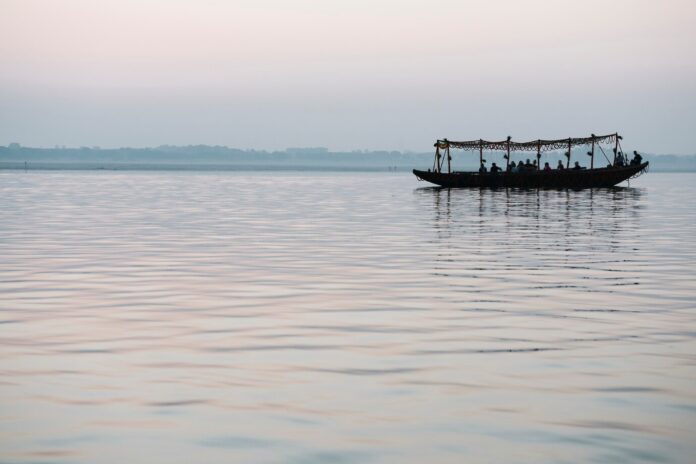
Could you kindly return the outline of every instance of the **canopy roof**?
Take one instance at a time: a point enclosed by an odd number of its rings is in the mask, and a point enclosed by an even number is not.
[[[570,147],[590,144],[594,141],[596,143],[610,143],[615,142],[617,137],[621,137],[617,133],[613,134],[597,136],[593,135],[589,137],[579,138],[571,138],[552,140],[544,140],[540,139],[527,142],[514,142],[509,138],[505,140],[501,141],[473,140],[469,141],[451,141],[446,139],[438,140],[434,145],[442,149],[447,148],[457,148],[469,151],[488,150],[500,150],[505,151],[509,149],[511,151],[535,151],[542,152],[554,150],[565,149],[570,145]]]

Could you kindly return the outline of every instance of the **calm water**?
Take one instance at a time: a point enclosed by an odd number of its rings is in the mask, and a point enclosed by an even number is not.
[[[695,462],[696,453],[696,174],[648,174],[624,189],[585,191],[491,191],[430,189],[407,173],[268,173],[4,172],[0,181],[0,463],[205,463],[636,462]]]

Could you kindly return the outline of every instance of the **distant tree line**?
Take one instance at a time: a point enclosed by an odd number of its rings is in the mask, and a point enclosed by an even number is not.
[[[67,148],[63,147],[47,148],[23,147],[16,143],[0,147],[0,168],[22,168],[26,165],[33,168],[46,167],[54,168],[83,169],[118,167],[127,165],[136,168],[141,165],[154,168],[170,166],[179,169],[220,166],[243,167],[318,169],[342,168],[388,170],[402,170],[414,168],[425,169],[433,166],[433,153],[413,152],[357,150],[346,152],[334,152],[322,147],[290,148],[280,151],[271,151],[203,145],[175,146],[166,145],[150,148],[128,148],[102,149],[98,147]],[[645,154],[645,159],[651,162],[651,169],[659,171],[696,171],[696,155],[657,155]],[[478,168],[478,153],[452,151],[452,169],[457,170],[469,170]],[[554,165],[559,160],[565,158],[562,152],[550,152],[542,156],[541,163],[548,162]],[[500,153],[489,153],[484,156],[489,164],[494,161],[503,166],[505,162]],[[584,165],[589,165],[589,157],[579,150],[572,158]],[[516,153],[511,157],[515,160],[534,159],[534,154]],[[595,158],[595,166],[602,166],[607,163],[600,153]]]

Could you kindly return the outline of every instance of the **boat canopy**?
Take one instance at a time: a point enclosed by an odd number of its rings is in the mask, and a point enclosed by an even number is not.
[[[593,134],[589,137],[577,138],[569,138],[553,140],[546,140],[540,139],[527,142],[513,142],[509,136],[506,140],[500,141],[475,140],[465,141],[452,141],[445,139],[439,140],[435,143],[435,147],[442,149],[455,148],[471,151],[490,150],[515,151],[531,151],[539,153],[543,152],[568,148],[574,146],[588,145],[594,143],[612,143],[622,138],[616,133],[613,134],[597,136]]]

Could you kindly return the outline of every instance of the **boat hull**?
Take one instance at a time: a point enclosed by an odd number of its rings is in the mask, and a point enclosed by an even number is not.
[[[596,169],[570,170],[533,171],[518,173],[505,172],[495,173],[461,172],[444,173],[416,170],[412,172],[420,179],[446,188],[506,188],[510,187],[523,188],[564,188],[575,189],[612,187],[622,182],[638,175],[647,169],[649,162],[640,164],[618,167],[611,167]]]

